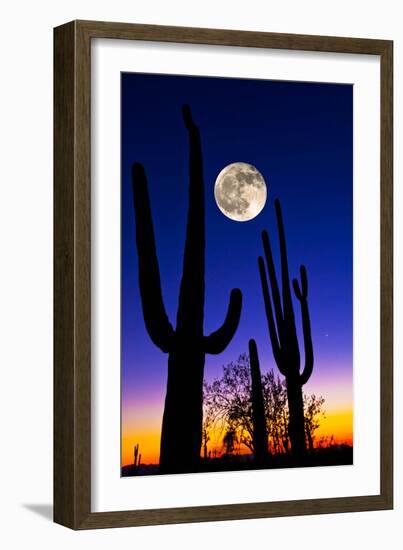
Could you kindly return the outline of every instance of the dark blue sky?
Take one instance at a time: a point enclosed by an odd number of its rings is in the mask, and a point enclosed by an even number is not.
[[[133,206],[130,174],[132,162],[139,161],[144,165],[147,173],[164,298],[171,322],[175,324],[186,225],[188,180],[188,141],[181,114],[181,104],[188,103],[201,132],[206,190],[206,279],[205,334],[215,330],[223,323],[231,288],[238,287],[243,291],[244,302],[240,326],[231,344],[221,356],[206,356],[206,379],[219,375],[221,365],[247,350],[248,339],[253,336],[257,341],[264,371],[275,366],[269,341],[256,259],[262,252],[260,232],[265,228],[269,230],[276,260],[279,254],[273,200],[279,198],[282,206],[288,247],[290,276],[297,276],[300,263],[304,263],[308,269],[310,307],[315,356],[314,376],[319,380],[337,368],[341,377],[352,376],[352,246],[353,88],[349,85],[123,73],[122,78],[122,397],[131,400],[148,395],[163,398],[165,388],[167,356],[154,346],[144,328],[138,289]],[[216,176],[226,165],[238,161],[253,164],[262,173],[268,187],[268,199],[262,213],[252,221],[240,223],[229,220],[216,207],[213,191]],[[295,307],[299,322],[298,302]]]

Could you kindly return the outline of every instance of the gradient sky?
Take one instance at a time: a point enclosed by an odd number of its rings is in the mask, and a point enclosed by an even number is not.
[[[181,105],[188,103],[201,133],[204,164],[206,203],[206,277],[205,334],[215,331],[224,321],[231,288],[240,287],[243,293],[243,309],[238,331],[228,348],[219,356],[206,356],[205,379],[210,380],[221,375],[221,367],[247,350],[248,341],[252,336],[257,341],[263,372],[276,367],[271,351],[256,259],[262,252],[260,233],[265,228],[269,229],[276,262],[278,258],[278,243],[273,200],[279,198],[282,206],[288,249],[290,276],[297,276],[300,263],[305,263],[308,272],[309,300],[315,358],[314,372],[304,391],[324,395],[328,418],[322,427],[322,433],[333,433],[346,441],[352,439],[352,244],[353,90],[351,85],[122,73],[122,81],[122,366],[122,463],[128,463],[134,443],[139,442],[145,463],[157,460],[167,371],[167,356],[153,345],[144,327],[138,286],[133,204],[130,172],[133,161],[144,163],[147,174],[164,299],[171,322],[175,323],[182,264],[188,201],[188,141],[181,114]],[[249,222],[235,222],[225,217],[216,206],[213,192],[215,179],[224,166],[237,161],[253,164],[262,173],[268,187],[268,200],[261,214]],[[295,306],[298,323],[300,319],[298,302]]]

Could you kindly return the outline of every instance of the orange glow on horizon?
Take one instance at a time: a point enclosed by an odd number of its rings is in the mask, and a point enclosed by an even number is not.
[[[326,417],[321,421],[320,426],[315,433],[316,440],[319,440],[321,436],[333,436],[336,443],[346,443],[352,445],[353,441],[353,411],[350,409],[342,409],[340,410],[333,410],[326,412]]]
[[[159,460],[160,436],[160,425],[159,423],[154,426],[147,426],[148,429],[140,431],[138,430],[123,429],[122,438],[122,465],[128,465],[133,463],[134,445],[139,444],[139,451],[141,454],[141,462],[144,464],[157,464]],[[315,447],[322,437],[330,438],[332,435],[336,444],[345,443],[349,445],[353,445],[353,413],[352,409],[342,408],[344,409],[337,409],[327,410],[325,418],[320,418],[320,426],[315,433]],[[210,437],[210,441],[208,445],[208,450],[212,452],[216,450],[219,455],[223,451],[222,438],[223,435],[221,430],[215,430]],[[250,452],[243,444],[238,450],[242,454],[246,454]]]
[[[154,431],[134,432],[127,432],[122,434],[122,465],[133,464],[134,445],[139,444],[139,453],[141,453],[141,464],[157,464],[159,461],[160,433],[160,427]]]

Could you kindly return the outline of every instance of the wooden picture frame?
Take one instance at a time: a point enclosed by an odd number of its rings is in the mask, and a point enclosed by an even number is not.
[[[392,239],[393,117],[393,42],[382,40],[299,35],[84,21],[73,21],[54,29],[54,354],[54,521],[73,529],[103,528],[238,519],[391,509],[393,505],[393,384],[392,380],[393,330],[393,243]],[[381,397],[380,422],[381,426],[380,491],[377,495],[336,498],[143,510],[134,510],[92,513],[90,498],[91,461],[90,452],[91,417],[90,368],[91,347],[90,234],[91,207],[90,184],[90,121],[91,41],[95,38],[168,42],[323,52],[351,53],[380,56],[381,72],[381,275]]]

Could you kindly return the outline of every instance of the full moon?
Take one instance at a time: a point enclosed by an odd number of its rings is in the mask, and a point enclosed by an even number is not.
[[[218,207],[223,214],[232,220],[241,222],[250,220],[254,218],[261,212],[265,205],[267,197],[267,190],[264,178],[261,174],[253,165],[241,162],[237,162],[227,165],[218,175],[215,184],[214,191],[215,199]]]

